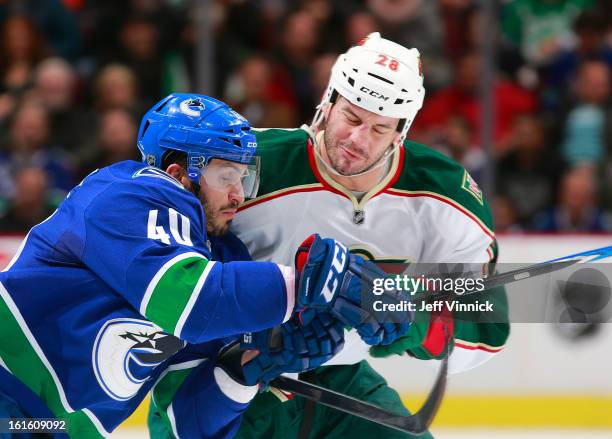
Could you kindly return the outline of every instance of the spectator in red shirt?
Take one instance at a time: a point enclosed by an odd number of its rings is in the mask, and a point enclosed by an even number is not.
[[[231,103],[232,107],[245,116],[254,126],[263,127],[292,127],[297,123],[297,108],[288,77],[285,71],[277,66],[264,56],[254,55],[245,59],[228,81],[225,92],[224,100]]]
[[[434,133],[446,125],[449,119],[454,116],[459,116],[467,120],[472,130],[473,143],[480,144],[479,139],[481,124],[481,114],[479,89],[481,78],[481,59],[477,53],[467,53],[460,58],[457,68],[455,81],[450,86],[439,91],[426,99],[423,108],[419,113],[411,129],[412,137],[427,144]],[[505,150],[513,120],[519,115],[535,111],[537,103],[535,97],[528,91],[508,80],[497,78],[494,83],[495,115],[495,133],[494,138],[496,150],[499,154]]]

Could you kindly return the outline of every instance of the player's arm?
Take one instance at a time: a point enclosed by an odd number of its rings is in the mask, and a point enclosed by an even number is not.
[[[258,390],[258,386],[247,386],[234,378],[217,358],[210,358],[182,362],[171,365],[152,390],[151,407],[151,417],[160,418],[162,422],[149,423],[157,430],[164,428],[164,435],[160,431],[150,432],[156,436],[216,438],[232,438],[240,424],[241,417]]]
[[[165,180],[161,184],[173,186],[169,191],[167,187],[121,183],[129,187],[103,191],[85,212],[86,240],[82,261],[130,303],[140,314],[159,326],[166,332],[192,343],[198,343],[223,337],[261,330],[275,326],[289,319],[298,300],[301,305],[325,308],[337,304],[338,287],[332,293],[327,287],[332,284],[339,285],[346,271],[346,263],[337,264],[334,259],[343,255],[334,251],[344,247],[332,240],[321,240],[321,251],[308,253],[305,273],[296,285],[294,268],[273,263],[244,261],[224,263],[211,260],[209,251],[205,248],[204,221],[201,209],[193,197]]]
[[[445,339],[445,334],[450,335],[453,346],[449,372],[454,373],[473,368],[493,357],[503,349],[509,335],[508,310],[507,298],[504,287],[498,287],[483,292],[461,297],[453,296],[450,300],[462,304],[477,303],[487,303],[491,305],[492,311],[462,311],[454,310],[444,307],[440,310],[418,312],[416,316],[415,330],[412,335],[412,339],[406,347],[409,354],[423,360],[440,358],[444,355]]]
[[[468,370],[485,362],[504,349],[510,330],[507,298],[504,286],[460,298],[462,303],[488,302],[492,307],[492,311],[447,311],[443,313],[431,313],[430,323],[422,346],[411,351],[413,355],[425,359],[439,356],[441,330],[445,323],[443,319],[452,317],[452,330],[454,347],[449,365],[449,371],[453,373]],[[489,271],[493,271],[492,265],[497,261],[498,248],[496,239],[492,231],[483,229],[483,225],[471,220],[469,231],[459,238],[451,237],[450,241],[452,249],[443,260],[464,264],[469,264],[473,267],[483,267],[486,263]],[[486,201],[479,209],[490,215]]]
[[[211,260],[205,245],[203,214],[196,199],[171,183],[161,180],[161,186],[156,182],[116,183],[125,186],[102,192],[85,212],[86,239],[81,260],[144,316],[167,332],[187,341],[197,343],[213,339],[271,327],[287,319],[294,307],[294,269],[269,262],[234,262],[225,264]]]
[[[297,373],[315,368],[331,358],[343,347],[343,325],[326,312],[315,312],[309,324],[302,324],[297,313],[290,320],[274,328],[254,333],[245,334],[241,343],[234,341],[223,347],[216,358],[208,358],[203,361],[197,345],[190,345],[174,357],[173,363],[153,388],[150,425],[152,437],[167,437],[171,431],[174,436],[187,437],[231,437],[239,424],[241,416],[258,389],[257,384],[265,384],[283,373],[292,372]]]
[[[463,303],[489,303],[493,311],[478,311],[474,312],[460,311],[453,312],[454,349],[451,359],[450,367],[451,372],[458,372],[470,369],[487,361],[495,355],[503,350],[510,333],[510,327],[508,315],[508,302],[505,287],[501,286],[468,296],[463,299]],[[487,252],[490,274],[494,272],[494,263],[497,259],[497,243],[495,239],[491,244]]]
[[[373,356],[384,356],[406,352],[415,357],[426,360],[440,358],[445,352],[446,335],[450,336],[453,348],[449,370],[454,373],[472,368],[486,361],[502,350],[509,335],[509,330],[507,300],[504,287],[464,297],[463,303],[487,301],[492,304],[494,312],[461,312],[451,311],[445,307],[441,310],[416,312],[415,321],[407,335],[389,346],[373,347],[370,352]],[[483,228],[481,224],[471,219],[463,219],[463,216],[456,216],[456,212],[449,211],[448,215],[453,217],[441,219],[440,224],[452,222],[459,233],[451,234],[435,229],[434,223],[431,237],[427,241],[437,253],[423,255],[422,260],[428,261],[437,260],[452,264],[468,264],[483,265],[496,260],[497,246],[493,233]],[[482,209],[488,209],[485,203]]]

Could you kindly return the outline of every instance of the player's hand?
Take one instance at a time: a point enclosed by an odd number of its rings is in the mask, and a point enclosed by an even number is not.
[[[317,234],[312,234],[299,247],[295,256],[297,304],[301,307],[311,307],[323,309],[331,306],[339,292],[342,280],[348,268],[349,256],[348,249],[338,241],[329,238],[323,239]]]
[[[389,344],[398,338],[404,336],[409,330],[413,315],[407,311],[385,312],[375,312],[372,303],[362,304],[362,292],[372,297],[372,285],[363,279],[365,273],[368,279],[386,277],[386,273],[374,264],[358,256],[350,255],[347,248],[334,239],[322,239],[319,235],[315,234],[306,239],[297,251],[295,260],[297,284],[297,301],[300,306],[308,308],[329,309],[337,318],[348,326],[355,328],[363,340],[370,345]],[[388,291],[378,299],[386,304],[397,304],[404,298],[399,291]]]
[[[242,350],[239,341],[234,341],[223,347],[219,352],[217,363],[217,367],[221,368],[232,380],[241,385],[247,385],[243,370],[243,365],[258,355],[258,351],[254,350]]]
[[[265,385],[270,381],[283,373],[296,373],[316,368],[332,358],[337,353],[341,350],[344,344],[344,325],[327,312],[313,312],[309,324],[303,325],[297,314],[283,324],[270,329],[254,333],[244,334],[241,349],[257,350],[259,354],[245,363],[242,369],[246,384],[261,383]]]
[[[366,279],[384,278],[388,275],[375,264],[356,255],[351,255],[348,269],[342,284],[342,288],[332,308],[339,318],[357,330],[362,340],[371,345],[386,345],[407,334],[414,319],[414,312],[406,310],[402,311],[388,311],[389,306],[396,306],[406,297],[401,291],[393,290],[384,291],[382,295],[374,296],[372,292],[373,285]],[[374,305],[375,300],[379,304],[376,312]],[[364,298],[369,299],[366,303],[362,303]],[[385,311],[380,311],[381,307]]]

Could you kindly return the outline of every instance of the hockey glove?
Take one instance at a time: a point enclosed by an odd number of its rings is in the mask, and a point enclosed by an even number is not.
[[[389,344],[408,333],[413,314],[408,311],[375,311],[374,304],[375,300],[388,305],[398,305],[404,297],[399,291],[388,291],[376,298],[372,293],[372,279],[385,277],[388,275],[374,264],[358,256],[350,255],[347,249],[340,243],[332,239],[323,239],[317,234],[313,234],[305,240],[297,251],[295,261],[297,285],[297,301],[300,306],[308,308],[330,309],[333,315],[348,326],[355,328],[363,340],[370,345]],[[362,303],[362,292],[369,299],[367,303]]]
[[[242,349],[258,350],[260,354],[242,367],[246,383],[250,385],[258,382],[266,385],[273,379],[283,373],[296,373],[316,368],[329,360],[342,349],[344,342],[344,332],[342,323],[326,312],[315,312],[308,325],[302,325],[297,315],[281,325],[270,329],[254,333],[248,333],[243,336]]]

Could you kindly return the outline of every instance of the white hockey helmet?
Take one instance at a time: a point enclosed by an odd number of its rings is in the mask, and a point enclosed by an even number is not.
[[[319,106],[319,110],[329,103],[333,103],[339,94],[355,105],[377,114],[401,119],[398,129],[400,133],[399,144],[402,144],[417,113],[422,106],[425,92],[424,88],[420,54],[417,49],[408,49],[387,39],[381,38],[380,33],[375,32],[370,34],[357,45],[338,57],[332,69],[330,80],[327,89]],[[316,116],[313,125],[318,125],[320,116]]]

